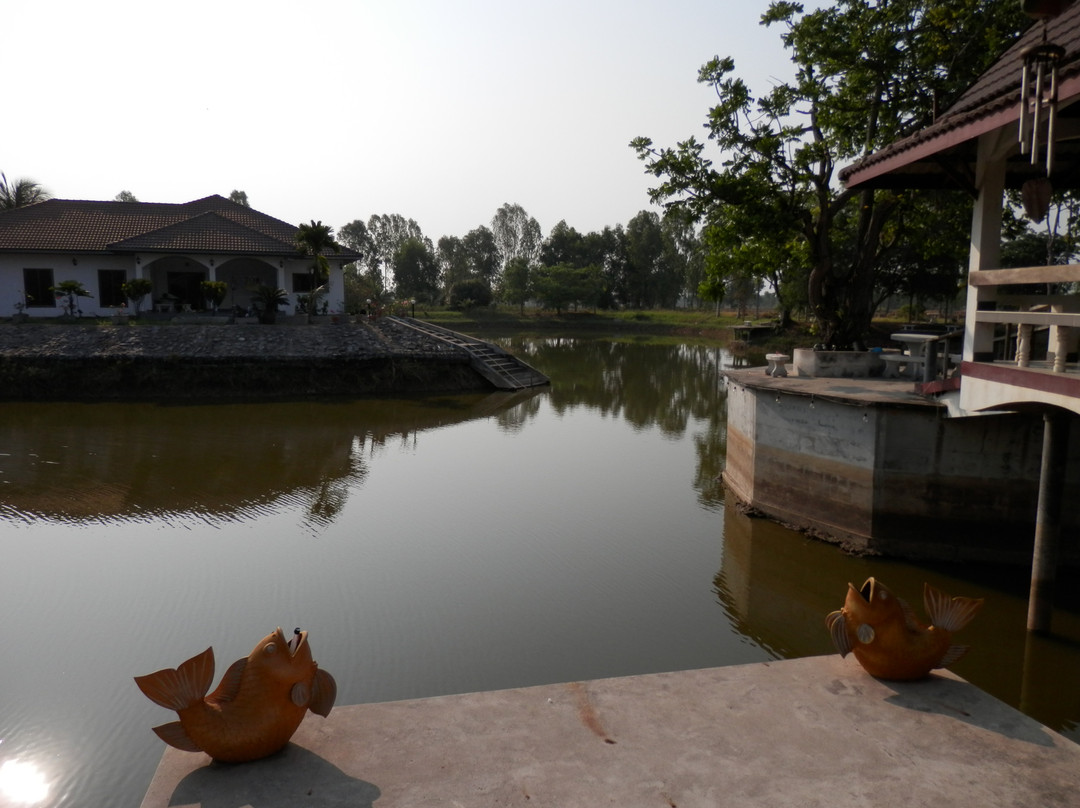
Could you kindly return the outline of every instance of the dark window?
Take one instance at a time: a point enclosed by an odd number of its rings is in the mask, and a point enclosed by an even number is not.
[[[51,289],[54,285],[52,269],[34,269],[26,268],[24,272],[24,289],[27,307],[42,308],[56,308],[55,296]]]
[[[168,293],[182,305],[186,305],[191,309],[202,309],[205,305],[203,293],[200,284],[207,277],[204,272],[179,271],[166,273]]]
[[[295,293],[310,293],[315,287],[313,281],[313,277],[312,273],[292,273],[292,291]]]
[[[103,307],[114,308],[120,308],[127,304],[121,287],[126,280],[126,270],[98,270],[98,299]]]

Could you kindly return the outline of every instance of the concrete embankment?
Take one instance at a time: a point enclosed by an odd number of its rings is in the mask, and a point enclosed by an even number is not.
[[[727,451],[723,482],[744,508],[858,553],[938,561],[1031,564],[1042,441],[1042,419],[1018,412],[949,419],[945,404],[915,393],[911,379],[772,377],[761,369],[727,370]],[[1061,560],[1071,565],[1080,564],[1076,509],[1065,510]],[[1066,502],[1076,502],[1080,487],[1075,465],[1066,477]],[[1070,457],[1080,450],[1080,436],[1072,435]]]
[[[207,755],[166,748],[141,808],[164,808],[171,805],[347,805],[356,808],[399,808],[403,806],[645,806],[686,808],[808,806],[863,808],[867,806],[1071,806],[1080,798],[1080,747],[946,671],[921,682],[891,683],[870,678],[853,659],[835,656],[562,684],[398,702],[336,707],[326,719],[309,715],[284,751],[262,761],[234,766],[212,764]]]
[[[488,389],[488,383],[469,367],[469,355],[462,349],[382,319],[373,323],[364,322],[317,325],[164,324],[160,325],[86,326],[79,324],[25,324],[0,326],[0,398],[11,400],[95,400],[219,398],[228,400]]]

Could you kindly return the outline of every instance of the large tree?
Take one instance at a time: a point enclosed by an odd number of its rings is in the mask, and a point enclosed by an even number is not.
[[[832,5],[806,13],[801,3],[772,2],[761,23],[783,26],[782,41],[795,67],[795,77],[755,100],[730,58],[714,58],[701,68],[698,81],[713,86],[719,101],[709,112],[706,128],[721,161],[717,167],[703,143],[692,137],[672,147],[657,148],[644,136],[630,143],[651,173],[662,181],[650,191],[652,200],[686,210],[707,227],[761,242],[785,267],[800,267],[808,304],[824,344],[842,346],[860,343],[868,331],[873,307],[874,271],[882,259],[882,234],[901,201],[895,193],[840,188],[836,168],[932,122],[935,111],[953,101],[1028,22],[1014,0],[852,0],[838,0]],[[748,271],[734,251],[725,262],[712,261],[712,270]],[[714,232],[714,244],[733,243]]]
[[[435,302],[439,292],[439,263],[430,242],[414,237],[407,237],[398,247],[392,259],[396,293],[399,299],[417,298],[425,302]]]
[[[0,172],[0,210],[7,210],[30,205],[50,199],[50,194],[38,183],[28,178],[22,178],[9,182],[4,173]]]
[[[497,210],[491,222],[491,229],[500,260],[500,272],[514,258],[524,258],[531,264],[537,261],[542,242],[542,232],[539,224],[518,204],[506,203]]]

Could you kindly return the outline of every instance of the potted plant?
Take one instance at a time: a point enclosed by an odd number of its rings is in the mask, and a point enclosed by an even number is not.
[[[131,301],[134,312],[133,316],[138,318],[140,311],[143,298],[152,292],[153,285],[149,279],[141,278],[135,278],[121,284],[121,292],[127,299]]]
[[[26,294],[25,299],[17,301],[14,305],[16,314],[12,318],[12,323],[22,323],[28,321],[29,315],[24,312],[27,305],[27,301],[32,300],[31,296],[27,295]]]
[[[200,287],[207,305],[215,314],[227,295],[228,289],[227,283],[223,281],[201,281]]]
[[[288,301],[288,294],[282,289],[260,284],[255,288],[252,299],[258,314],[259,322],[263,324],[274,324],[279,307],[286,305]]]
[[[81,297],[93,297],[85,288],[81,281],[67,280],[49,288],[59,300],[65,298],[67,302],[63,304],[64,318],[73,319],[82,315],[82,310],[78,307],[77,299]]]

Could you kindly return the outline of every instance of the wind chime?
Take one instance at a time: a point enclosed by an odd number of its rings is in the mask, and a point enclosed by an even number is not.
[[[1047,22],[1061,13],[1073,0],[1020,0],[1023,13],[1042,22],[1042,41],[1020,51],[1023,62],[1020,99],[1021,103],[1018,136],[1022,155],[1030,155],[1031,166],[1038,166],[1041,151],[1043,123],[1045,118],[1045,176],[1023,183],[1022,197],[1026,214],[1035,221],[1041,221],[1048,208],[1051,189],[1049,178],[1053,172],[1055,139],[1058,105],[1058,67],[1065,54],[1065,49],[1047,40]]]

